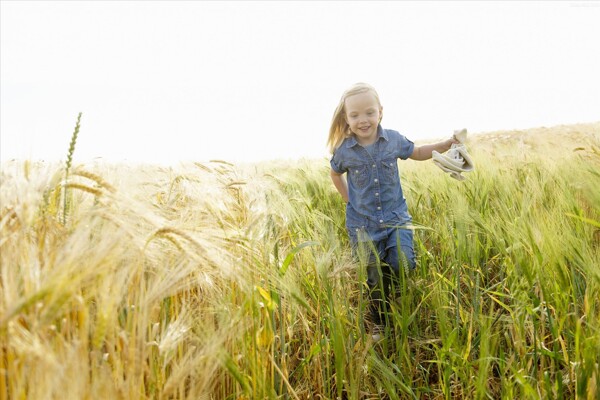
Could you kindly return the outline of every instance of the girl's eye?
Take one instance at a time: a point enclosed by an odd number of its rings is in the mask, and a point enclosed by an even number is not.
[[[374,112],[370,111],[366,114],[370,116],[374,114],[372,113]]]

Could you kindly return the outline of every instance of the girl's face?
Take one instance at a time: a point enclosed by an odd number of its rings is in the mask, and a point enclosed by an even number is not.
[[[367,145],[375,142],[377,135],[377,129],[382,116],[382,109],[374,95],[369,92],[364,92],[346,98],[345,102],[346,120],[352,132],[355,136],[358,142],[362,145]]]

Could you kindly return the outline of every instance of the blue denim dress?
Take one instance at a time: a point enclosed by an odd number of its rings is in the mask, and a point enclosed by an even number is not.
[[[378,250],[378,257],[396,270],[399,262],[397,248],[399,243],[411,269],[414,268],[415,260],[412,239],[412,230],[401,229],[412,222],[403,193],[398,170],[398,159],[406,160],[414,151],[414,143],[396,131],[384,129],[379,125],[376,139],[371,152],[359,144],[354,137],[347,138],[335,151],[330,162],[331,167],[335,172],[347,174],[349,200],[346,210],[346,226],[353,248],[359,243],[372,242]]]

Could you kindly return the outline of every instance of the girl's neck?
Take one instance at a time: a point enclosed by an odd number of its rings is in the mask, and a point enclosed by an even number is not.
[[[366,139],[362,139],[360,138],[356,135],[354,135],[355,139],[361,146],[366,147],[373,144],[377,141],[378,137],[378,135],[377,135],[372,138]]]

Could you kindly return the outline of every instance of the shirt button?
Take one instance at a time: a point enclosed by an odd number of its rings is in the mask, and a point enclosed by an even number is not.
[[[360,171],[356,170],[355,169],[355,173],[358,173]]]
[[[374,164],[371,166],[374,168],[377,166]]]
[[[379,206],[378,205],[377,210],[381,210],[381,207]]]
[[[378,181],[378,179],[374,179],[374,182],[377,183]]]
[[[385,222],[383,220],[379,220],[380,224],[381,223]]]
[[[376,191],[375,196],[378,197],[379,195],[378,191],[377,193]]]
[[[392,166],[393,164],[391,161],[389,165]]]

